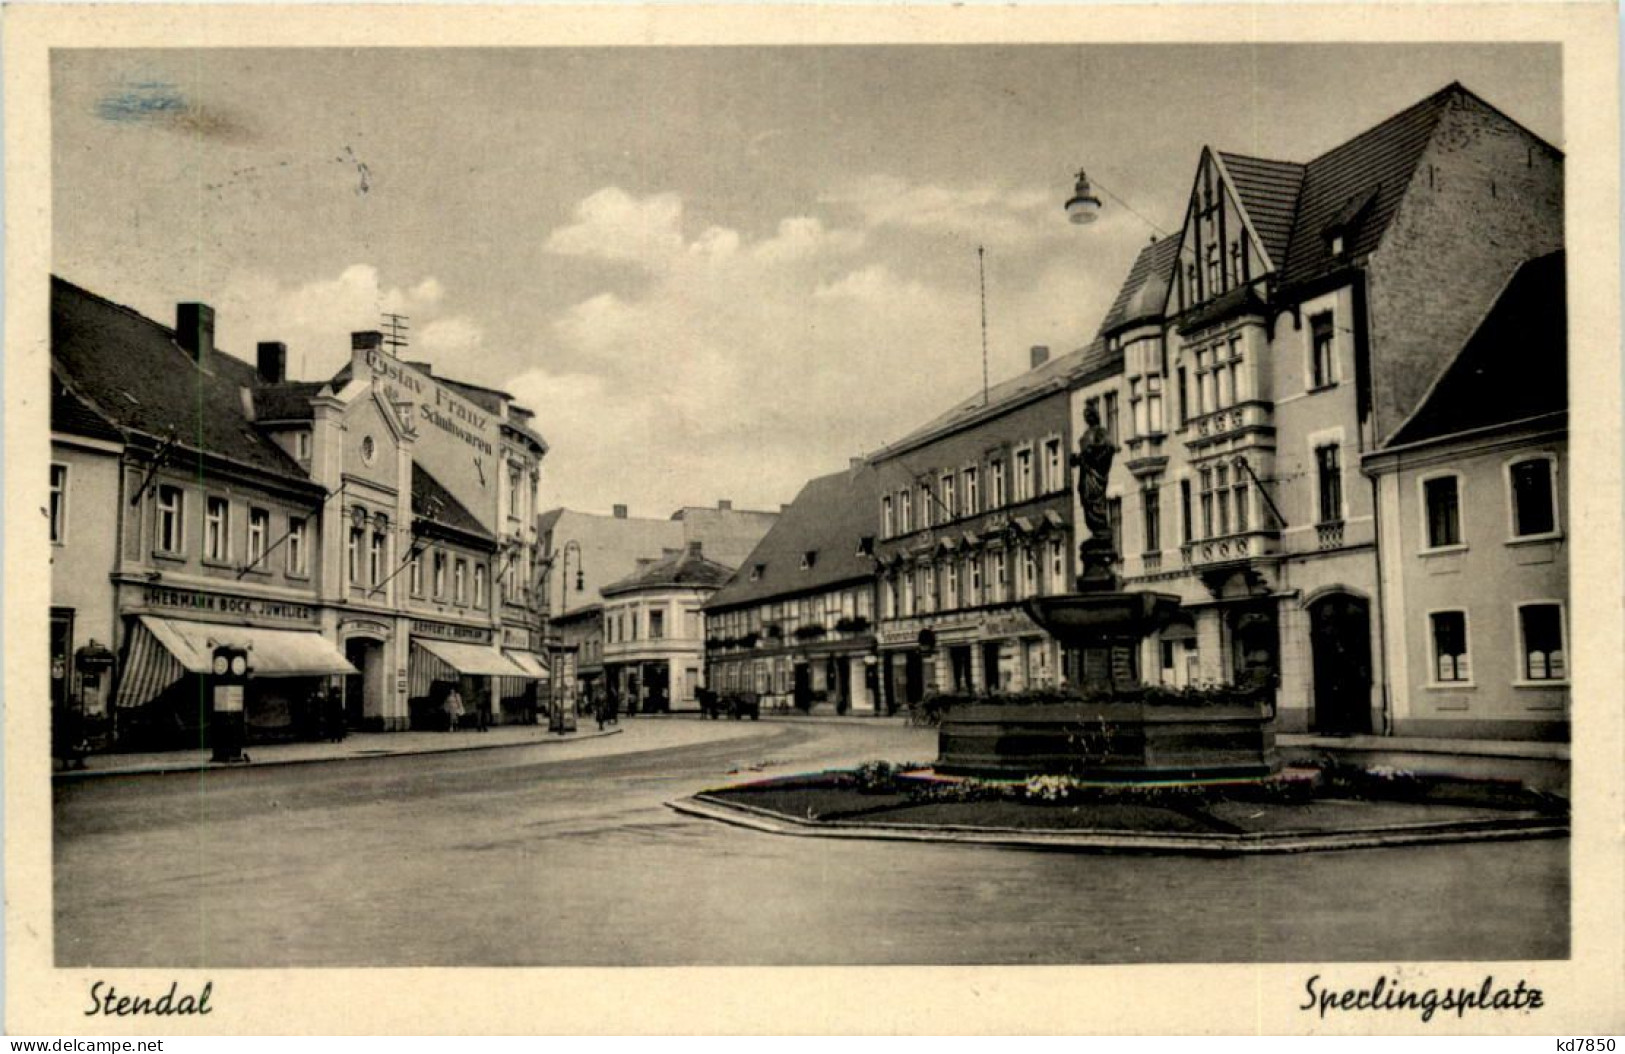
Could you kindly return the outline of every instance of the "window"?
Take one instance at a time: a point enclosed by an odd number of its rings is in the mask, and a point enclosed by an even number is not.
[[[919,523],[922,528],[929,528],[936,519],[935,497],[930,490],[929,483],[922,483],[918,485],[919,497]]]
[[[1115,546],[1120,546],[1122,534],[1122,498],[1110,498],[1108,502],[1108,523]]]
[[[369,584],[375,587],[380,586],[384,579],[386,572],[385,565],[386,561],[385,554],[386,534],[381,530],[375,529],[371,535],[369,549]]]
[[[1180,366],[1177,371],[1177,392],[1180,424],[1182,428],[1188,421],[1190,417],[1190,412],[1188,386],[1188,376],[1186,367]]]
[[[651,609],[649,613],[649,639],[654,640],[664,639],[665,633],[665,611],[658,609]]]
[[[1104,404],[1104,416],[1103,421],[1108,441],[1114,444],[1119,443],[1119,429],[1118,398],[1116,392],[1108,392],[1103,396]]]
[[[302,517],[290,517],[287,536],[285,540],[286,550],[286,560],[285,569],[287,574],[295,576],[306,576],[308,571],[307,520]]]
[[[913,530],[912,519],[912,507],[910,491],[904,490],[899,493],[899,533],[906,534]]]
[[[269,530],[270,516],[267,510],[259,508],[250,508],[248,516],[247,539],[247,564],[251,567],[257,566],[264,558]]]
[[[411,555],[409,574],[410,593],[414,596],[422,597],[424,590],[423,555],[422,551],[414,548]]]
[[[476,562],[473,567],[473,604],[475,608],[483,610],[486,605],[487,569],[485,564]]]
[[[1129,380],[1130,421],[1134,436],[1146,436],[1149,430],[1145,402],[1142,395],[1142,381],[1139,377]]]
[[[1066,483],[1060,438],[1056,437],[1044,441],[1044,492],[1049,493],[1065,490]]]
[[[1311,317],[1311,379],[1313,388],[1328,387],[1335,383],[1334,332],[1333,316],[1328,312]]]
[[[229,521],[229,502],[226,498],[210,497],[206,501],[204,559],[225,562],[230,554]]]
[[[927,564],[918,568],[916,572],[918,578],[917,589],[917,596],[920,610],[926,614],[935,611],[935,573],[932,565]]]
[[[297,459],[303,461],[309,460],[311,456],[311,434],[306,431],[296,432],[296,438],[295,442]]]
[[[1147,434],[1156,435],[1162,434],[1165,428],[1162,391],[1163,379],[1160,375],[1150,375],[1145,378],[1146,388],[1147,422]]]
[[[887,495],[881,499],[882,520],[883,528],[883,537],[890,538],[896,534],[896,524],[894,518],[893,502],[891,496]]]
[[[446,594],[447,564],[447,555],[441,551],[436,551],[433,555],[433,594],[436,599],[444,599]]]
[[[1211,468],[1202,468],[1199,472],[1200,495],[1203,538],[1214,538],[1213,475]]]
[[[900,573],[901,591],[901,609],[904,616],[910,616],[918,613],[916,603],[914,574],[912,570],[906,570]]]
[[[361,454],[363,462],[368,465],[372,464],[376,456],[376,442],[372,436],[368,435],[363,438],[361,446]]]
[[[1426,526],[1427,548],[1432,549],[1462,545],[1459,503],[1459,477],[1450,475],[1431,478],[1423,481],[1424,501],[1427,519]]]
[[[639,636],[640,609],[634,608],[629,611],[628,626],[629,635],[627,639],[635,642]]]
[[[1191,483],[1190,479],[1182,479],[1180,482],[1182,542],[1188,545],[1193,539],[1193,517]]]
[[[461,558],[455,560],[453,575],[453,599],[456,604],[463,605],[467,603],[467,561]]]
[[[522,467],[517,463],[510,463],[508,471],[508,515],[516,518],[521,515],[521,493]]]
[[[1210,349],[1203,348],[1197,350],[1195,354],[1197,390],[1197,414],[1202,415],[1218,409],[1215,402],[1213,375],[1209,367],[1211,355]]]
[[[945,522],[954,518],[960,511],[957,507],[956,481],[953,473],[947,473],[942,475],[939,482],[940,496],[942,507],[941,512]]]
[[[1059,594],[1067,592],[1067,586],[1065,580],[1065,547],[1060,537],[1052,537],[1048,542],[1049,558],[1048,581],[1048,593],[1053,594]]]
[[[363,533],[361,528],[352,526],[349,530],[347,548],[347,581],[353,584],[359,581],[360,544]]]
[[[1154,484],[1142,491],[1145,531],[1144,550],[1147,554],[1160,552],[1160,485]]]
[[[66,465],[53,463],[50,467],[49,522],[50,539],[52,543],[61,544],[65,539],[65,514],[67,479],[68,470]]]
[[[1241,465],[1237,464],[1233,476],[1232,493],[1235,517],[1235,528],[1238,534],[1250,530],[1250,521],[1249,488],[1246,475]]]
[[[1015,473],[1014,479],[1015,501],[1019,503],[1030,499],[1034,496],[1033,459],[1033,450],[1029,447],[1016,450],[1014,457]]]
[[[967,606],[980,605],[983,601],[983,571],[981,558],[974,556],[967,559],[966,572],[968,584]]]
[[[963,510],[964,515],[974,515],[979,512],[978,469],[970,466],[963,471],[963,478],[964,490],[963,499],[964,503]]]
[[[1340,458],[1340,448],[1336,443],[1316,447],[1315,454],[1319,501],[1319,522],[1325,524],[1340,522],[1343,518]]]
[[[818,555],[816,550],[803,551],[800,564],[800,569],[805,571],[813,568],[816,564]]]
[[[960,579],[960,571],[958,561],[950,560],[944,568],[943,609],[948,611],[960,607],[959,585]]]
[[[1038,592],[1038,558],[1036,550],[1031,546],[1022,548],[1021,560],[1020,598],[1036,596]]]
[[[884,581],[881,599],[882,603],[882,619],[890,619],[898,617],[898,584],[895,577],[887,577]]]
[[[1218,534],[1223,536],[1231,534],[1229,477],[1230,467],[1222,463],[1215,466],[1213,474]]]
[[[990,602],[1000,603],[1005,601],[1007,597],[1008,577],[1008,561],[1004,552],[1001,550],[988,553],[990,571],[989,575],[991,592]]]
[[[996,459],[990,462],[990,481],[989,508],[997,508],[1002,507],[1008,503],[1006,490],[1005,467],[1002,460]]]
[[[1519,538],[1554,534],[1557,529],[1553,475],[1553,459],[1541,457],[1515,462],[1509,467],[1514,537]]]
[[[1467,640],[1466,615],[1461,611],[1433,612],[1430,617],[1435,662],[1434,667],[1435,681],[1442,684],[1471,682]]]
[[[1561,605],[1556,603],[1542,602],[1521,605],[1518,609],[1522,663],[1521,678],[1527,681],[1562,681],[1567,679],[1566,663],[1564,649]]]
[[[1222,260],[1219,246],[1215,244],[1209,244],[1206,248],[1206,291],[1209,296],[1216,295],[1222,288]]]

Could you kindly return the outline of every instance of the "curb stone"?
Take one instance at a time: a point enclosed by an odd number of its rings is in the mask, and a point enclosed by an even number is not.
[[[665,803],[676,812],[769,833],[793,836],[947,843],[1082,852],[1121,853],[1157,853],[1214,856],[1273,854],[1568,836],[1568,822],[1541,818],[1459,821],[1380,826],[1358,831],[1301,831],[1231,834],[1147,833],[1103,830],[1029,830],[1012,828],[868,823],[800,819],[737,803],[725,803],[704,793]]]

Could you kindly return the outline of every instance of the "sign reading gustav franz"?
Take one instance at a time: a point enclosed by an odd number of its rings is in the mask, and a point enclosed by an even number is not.
[[[419,428],[413,456],[488,529],[495,529],[496,513],[495,484],[499,474],[500,416],[479,406],[421,370],[375,348],[358,353],[363,360],[354,367],[358,377],[363,366],[387,400],[393,404],[407,403],[429,428]]]

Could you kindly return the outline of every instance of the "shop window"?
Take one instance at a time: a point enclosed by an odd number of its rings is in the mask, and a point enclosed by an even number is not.
[[[1523,538],[1554,534],[1557,529],[1556,506],[1552,458],[1540,457],[1515,462],[1509,467],[1514,538]]]
[[[1562,609],[1559,603],[1544,602],[1521,605],[1518,610],[1523,679],[1529,681],[1566,681],[1567,671],[1564,643]]]
[[[1460,484],[1458,475],[1434,477],[1423,481],[1427,548],[1434,549],[1458,546],[1463,542],[1460,518]]]
[[[1466,614],[1462,611],[1433,612],[1430,617],[1434,662],[1434,677],[1436,682],[1442,684],[1467,683],[1471,681],[1468,648]]]

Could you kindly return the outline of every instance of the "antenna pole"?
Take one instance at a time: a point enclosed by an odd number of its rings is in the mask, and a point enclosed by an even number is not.
[[[989,402],[989,393],[987,339],[987,306],[986,302],[984,248],[979,244],[977,249],[978,257],[979,282],[981,314],[982,367],[984,386],[984,407]]]
[[[382,314],[383,342],[385,347],[391,349],[391,353],[398,357],[401,350],[408,346],[407,327],[408,316],[387,312]]]

